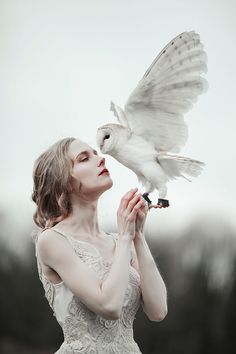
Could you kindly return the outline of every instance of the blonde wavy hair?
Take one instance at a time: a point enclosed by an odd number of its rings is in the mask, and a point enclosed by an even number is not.
[[[71,143],[76,139],[71,137],[62,139],[55,143],[39,156],[35,162],[33,172],[33,183],[34,181],[32,196],[32,200],[36,203],[37,207],[33,217],[35,224],[43,229],[52,227],[71,213],[70,194],[72,190],[71,183],[71,173],[73,165],[73,161],[68,157],[68,149]]]

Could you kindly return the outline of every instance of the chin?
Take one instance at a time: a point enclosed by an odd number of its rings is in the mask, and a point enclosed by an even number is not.
[[[113,181],[110,177],[108,178],[107,179],[103,186],[104,189],[103,190],[105,191],[109,189],[113,186]]]
[[[85,186],[83,186],[82,190],[82,194],[89,195],[94,193],[100,196],[101,195],[108,190],[113,186],[113,182],[111,178],[110,178],[104,183],[99,185],[87,187]],[[81,191],[80,192],[81,194]]]
[[[105,177],[101,177],[101,179],[97,185],[96,183],[96,188],[94,184],[94,187],[96,190],[101,192],[102,193],[109,189],[113,186],[113,181],[110,176],[110,174],[108,177],[108,175]]]
[[[112,181],[111,176],[107,182],[108,188],[106,189],[110,189],[113,185],[113,179]]]

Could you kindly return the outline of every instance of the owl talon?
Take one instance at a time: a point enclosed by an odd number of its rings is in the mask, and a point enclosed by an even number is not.
[[[159,198],[158,201],[157,205],[161,206],[159,207],[165,207],[163,208],[168,207],[169,207],[169,200],[165,199],[163,199]]]
[[[153,203],[152,202],[149,198],[149,196],[148,198],[149,193],[143,193],[142,196],[147,202],[149,206]]]

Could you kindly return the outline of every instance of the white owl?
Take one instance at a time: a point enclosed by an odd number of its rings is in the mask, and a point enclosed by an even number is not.
[[[182,33],[173,39],[159,54],[148,69],[126,102],[124,110],[111,102],[111,108],[120,124],[107,124],[98,128],[97,135],[97,143],[102,153],[110,155],[135,173],[145,189],[143,196],[148,202],[150,207],[168,207],[170,202],[166,199],[168,181],[180,176],[188,179],[185,175],[197,177],[200,173],[205,163],[172,153],[178,153],[187,141],[188,131],[183,115],[192,108],[193,103],[197,102],[197,96],[207,90],[207,82],[200,74],[207,72],[207,57],[199,36],[195,31]],[[159,191],[159,197],[157,205],[152,205],[148,196],[155,188]]]

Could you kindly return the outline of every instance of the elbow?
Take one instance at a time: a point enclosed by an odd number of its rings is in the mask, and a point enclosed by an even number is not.
[[[154,315],[149,317],[150,320],[152,321],[159,322],[163,320],[165,320],[163,319],[167,316],[168,310],[166,306],[165,308],[164,308],[160,310]]]

